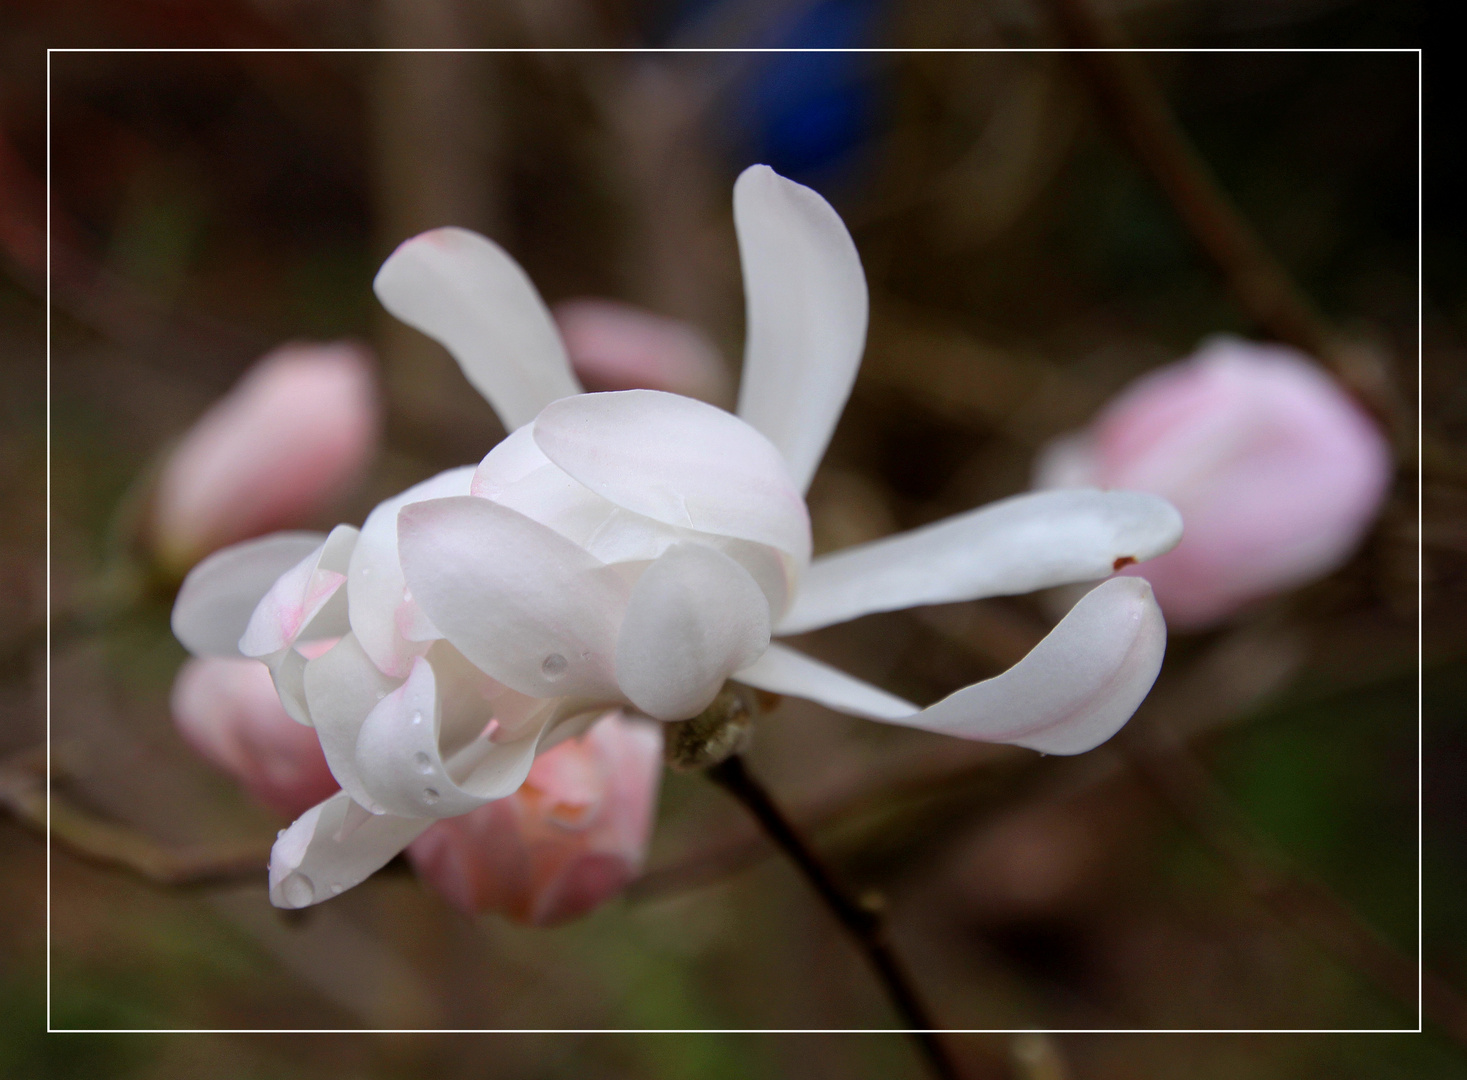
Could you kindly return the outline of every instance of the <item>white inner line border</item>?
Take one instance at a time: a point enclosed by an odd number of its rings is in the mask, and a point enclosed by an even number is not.
[[[51,320],[51,55],[58,53],[598,53],[621,54],[758,53],[853,53],[870,54],[953,53],[1416,53],[1416,459],[1423,461],[1423,358],[1426,341],[1426,280],[1424,276],[1424,49],[1403,47],[1303,48],[1179,48],[1157,47],[1105,48],[600,48],[168,48],[46,48],[45,57],[45,1031],[49,1035],[494,1035],[815,1035],[906,1035],[903,1027],[51,1027]],[[1423,1035],[1424,930],[1423,926],[1424,726],[1422,469],[1416,470],[1416,1027],[942,1027],[942,1035],[1315,1035]]]

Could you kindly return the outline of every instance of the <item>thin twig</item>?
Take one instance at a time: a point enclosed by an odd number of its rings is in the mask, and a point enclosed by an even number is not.
[[[1246,315],[1267,333],[1320,359],[1393,432],[1401,432],[1399,401],[1380,361],[1365,349],[1351,346],[1320,314],[1223,189],[1210,168],[1188,138],[1138,54],[1122,51],[1126,43],[1116,23],[1089,0],[1048,0],[1064,42],[1083,51],[1070,54],[1089,81],[1102,114],[1166,196],[1191,234],[1215,265]]]
[[[1310,877],[1255,832],[1188,746],[1153,727],[1149,733],[1126,732],[1117,742],[1132,767],[1175,814],[1227,866],[1257,901],[1316,941],[1415,1012],[1419,985],[1424,1016],[1456,1041],[1467,1046],[1467,1002],[1451,986],[1394,947],[1327,886]]]
[[[890,945],[882,918],[875,904],[863,904],[850,896],[749,771],[742,757],[736,754],[706,770],[706,774],[748,809],[773,841],[790,858],[834,916],[859,947],[882,984],[904,1024],[917,1041],[934,1075],[949,1080],[955,1080],[960,1075],[943,1042],[936,1036],[931,1012],[919,997],[911,979]]]
[[[269,860],[269,846],[253,842],[214,847],[169,847],[126,826],[100,818],[53,793],[50,800],[50,836],[53,844],[86,862],[127,872],[153,885],[169,887],[215,885],[262,879]],[[29,754],[0,763],[0,802],[18,821],[45,836],[47,830],[47,798],[43,776]]]

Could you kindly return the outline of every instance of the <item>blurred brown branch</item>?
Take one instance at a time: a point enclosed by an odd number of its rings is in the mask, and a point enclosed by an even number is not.
[[[1117,24],[1091,0],[1047,0],[1065,44],[1085,51],[1069,54],[1087,78],[1102,115],[1164,193],[1200,247],[1215,264],[1233,295],[1250,319],[1274,337],[1318,358],[1403,442],[1409,435],[1398,395],[1380,358],[1364,347],[1347,341],[1318,311],[1220,185],[1212,171],[1186,135],[1139,54],[1122,51],[1127,43]]]
[[[168,847],[130,828],[107,821],[69,802],[53,791],[49,806],[49,834],[56,846],[78,858],[103,867],[120,870],[160,887],[217,885],[241,880],[263,880],[271,845],[256,842],[234,843],[225,846]],[[33,749],[0,762],[0,802],[20,822],[45,836],[48,829],[44,747]]]

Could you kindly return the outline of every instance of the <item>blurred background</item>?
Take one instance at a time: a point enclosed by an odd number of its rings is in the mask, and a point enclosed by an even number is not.
[[[45,845],[34,829],[36,748],[44,740],[45,175],[51,161],[51,582],[58,627],[50,662],[56,789],[83,835],[192,853],[263,852],[283,824],[188,751],[169,717],[168,686],[185,653],[169,632],[170,585],[121,572],[158,457],[260,356],[285,340],[355,339],[376,350],[386,418],[381,449],[352,493],[301,526],[359,521],[377,501],[443,468],[479,460],[503,431],[442,349],[384,316],[369,287],[379,261],[406,236],[447,223],[484,231],[516,255],[548,300],[615,298],[700,325],[736,375],[743,311],[729,190],[741,168],[762,161],[824,193],[852,228],[873,292],[868,358],[810,497],[817,551],[841,548],[1027,489],[1037,449],[1087,421],[1121,387],[1219,331],[1268,338],[1094,86],[1095,71],[1056,53],[672,54],[261,52],[52,54],[46,98],[46,46],[290,48],[635,46],[1030,47],[1074,41],[1068,1],[758,0],[10,0],[0,30],[0,351],[5,374],[0,570],[3,617],[3,875],[11,911],[0,930],[0,1074],[9,1077],[307,1077],[921,1077],[921,1065],[901,1036],[45,1036]],[[962,1036],[953,1045],[972,1077],[1444,1077],[1464,1075],[1467,1017],[1452,987],[1467,984],[1466,630],[1460,617],[1467,560],[1467,398],[1461,378],[1464,251],[1449,231],[1427,250],[1424,532],[1416,530],[1417,62],[1415,54],[1166,52],[1144,56],[1144,68],[1224,190],[1358,361],[1352,370],[1404,456],[1391,495],[1362,547],[1343,570],[1206,632],[1173,635],[1164,672],[1129,741],[1070,760],[889,729],[789,700],[759,723],[752,763],[853,884],[883,895],[896,941],[944,1023],[977,1028],[1402,1028],[1416,1025],[1418,613],[1425,625],[1425,941],[1430,1019],[1425,1036]],[[626,895],[583,920],[549,931],[459,915],[398,864],[339,899],[289,918],[267,905],[264,876],[160,886],[58,843],[51,871],[51,1023],[60,1028],[874,1028],[893,1022],[858,953],[728,799],[699,776],[667,774],[648,868]],[[1006,668],[1054,619],[1042,598],[1015,598],[873,616],[801,638],[800,647],[918,701]],[[1421,5],[1339,0],[1112,0],[1110,29],[1134,43],[1182,48],[1417,45]]]

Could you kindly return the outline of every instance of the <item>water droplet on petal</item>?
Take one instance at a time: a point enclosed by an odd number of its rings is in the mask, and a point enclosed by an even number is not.
[[[345,888],[339,883],[334,883],[329,886],[329,890],[332,895],[339,895]]]
[[[280,828],[282,829],[277,830],[277,835],[276,833],[277,838],[283,836],[285,832],[285,828]]]
[[[410,724],[415,726],[421,724],[423,720],[423,714],[420,712],[414,712],[410,718]]]
[[[439,793],[434,789],[430,787],[424,789],[422,795],[424,802],[430,806],[435,804],[439,799]]]
[[[297,870],[288,875],[280,885],[281,896],[287,906],[294,908],[301,908],[309,905],[315,901],[315,890],[310,878]]]
[[[419,752],[414,755],[414,762],[419,772],[425,775],[430,775],[434,770],[432,762],[429,756],[423,752]]]
[[[557,681],[565,675],[569,666],[566,658],[558,653],[552,653],[545,658],[541,666],[542,673],[548,681]]]

